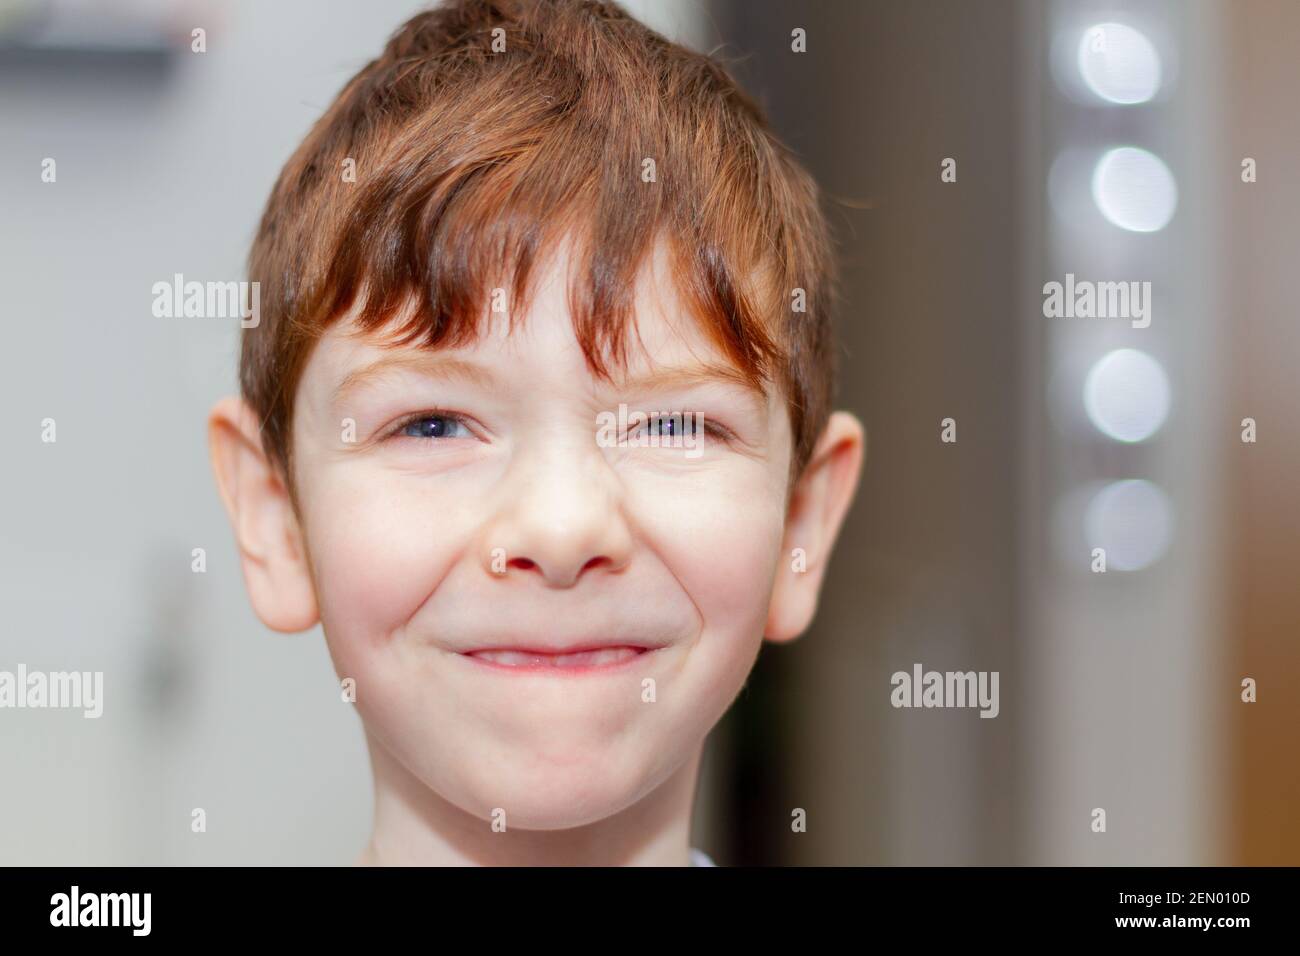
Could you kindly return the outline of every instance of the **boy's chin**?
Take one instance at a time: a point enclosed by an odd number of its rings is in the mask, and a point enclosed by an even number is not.
[[[505,812],[505,824],[508,830],[549,831],[563,831],[593,825],[612,818],[635,802],[639,792],[636,788],[612,787],[606,792],[588,793],[581,803],[566,797],[564,793],[558,791],[548,796],[525,794],[511,800],[502,808]],[[493,821],[485,817],[483,825],[487,826]]]
[[[609,818],[637,803],[664,781],[660,761],[650,756],[641,760],[629,760],[625,754],[611,754],[595,748],[583,755],[550,758],[535,753],[514,760],[500,757],[463,769],[450,780],[444,772],[423,783],[465,812],[484,821],[483,825],[530,830],[561,830],[590,825]]]

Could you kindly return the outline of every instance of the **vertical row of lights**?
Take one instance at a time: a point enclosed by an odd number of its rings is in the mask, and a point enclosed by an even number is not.
[[[1170,383],[1162,363],[1143,350],[1122,347],[1099,356],[1085,376],[1080,397],[1088,422],[1107,439],[1126,444],[1143,443],[1157,434],[1165,423],[1171,404]],[[1089,549],[1104,548],[1109,569],[1135,572],[1159,560],[1167,548],[1172,530],[1172,509],[1167,495],[1158,485],[1144,478],[1107,482],[1091,496],[1084,513],[1084,531]],[[1154,152],[1131,145],[1116,145],[1105,150],[1092,168],[1090,196],[1107,228],[1133,233],[1155,233],[1168,226],[1179,201],[1176,181],[1167,164]],[[1162,87],[1161,59],[1147,35],[1124,23],[1106,22],[1089,25],[1079,39],[1074,60],[1077,84],[1106,106],[1125,109],[1150,102]]]

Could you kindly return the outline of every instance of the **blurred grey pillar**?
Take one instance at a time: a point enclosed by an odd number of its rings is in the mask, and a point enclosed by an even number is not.
[[[1222,574],[1222,465],[1232,457],[1242,414],[1224,402],[1226,312],[1223,306],[1223,206],[1240,186],[1238,161],[1225,133],[1223,83],[1225,20],[1237,6],[1212,0],[1147,0],[1118,8],[1101,0],[1020,0],[1024,71],[1020,92],[1024,187],[1019,315],[1022,323],[1023,553],[1021,584],[1028,719],[1019,728],[1029,808],[1021,824],[1026,862],[1054,865],[1204,865],[1222,862],[1224,716],[1236,698],[1238,674],[1223,671]],[[1084,414],[1083,378],[1099,359],[1118,347],[1138,348],[1158,361],[1170,380],[1169,418],[1149,440],[1127,443],[1109,437]],[[1113,19],[1148,36],[1162,64],[1159,90],[1151,102],[1117,106],[1085,91],[1076,99],[1063,92],[1079,73],[1077,50],[1090,30]],[[1093,170],[1106,151],[1125,144],[1158,155],[1177,184],[1177,209],[1164,227],[1144,232],[1121,228],[1099,209]],[[1095,320],[1044,319],[1042,284],[1068,275],[1152,282],[1149,328]],[[1162,494],[1173,531],[1152,562],[1127,572],[1114,559],[1125,536],[1152,543],[1159,537],[1143,530],[1161,510],[1149,504],[1088,530],[1093,488],[1124,479],[1146,480]],[[1106,544],[1113,564],[1105,575],[1090,569],[1091,548]],[[1092,832],[1094,808],[1106,811],[1106,832]],[[1065,54],[1054,76],[1048,51],[1054,46]],[[1155,191],[1135,191],[1140,202]]]
[[[1028,717],[1018,706],[1016,595],[1017,347],[1013,286],[1016,164],[1014,117],[1015,16],[1012,3],[735,1],[714,3],[722,53],[829,195],[843,263],[842,378],[838,404],[857,413],[868,430],[868,456],[858,499],[836,550],[818,617],[810,633],[788,648],[766,648],[754,690],[739,701],[739,719],[780,727],[765,755],[770,801],[745,824],[764,829],[736,839],[765,846],[770,862],[809,864],[993,864],[1014,862],[1018,786],[1013,776],[1013,736]],[[1000,671],[1001,714],[982,720],[974,710],[896,710],[890,706],[891,674],[916,663],[929,669]],[[808,813],[808,833],[790,834],[790,811],[799,806]],[[957,421],[957,444],[940,443],[940,421],[950,416]],[[940,182],[941,162],[957,160],[957,183]],[[791,51],[794,29],[806,30],[807,53]],[[755,701],[774,702],[778,715],[754,715]],[[752,779],[761,769],[741,767],[740,779]]]

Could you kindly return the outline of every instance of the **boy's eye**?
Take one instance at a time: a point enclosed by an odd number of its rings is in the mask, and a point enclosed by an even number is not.
[[[633,434],[643,431],[648,436],[655,436],[662,439],[683,438],[689,437],[699,440],[701,430],[708,436],[726,441],[731,434],[722,426],[711,420],[700,421],[704,416],[693,414],[653,416],[642,426],[634,430]]]
[[[651,434],[656,434],[662,437],[670,437],[688,434],[695,435],[697,430],[695,418],[685,419],[680,417],[668,416],[652,418],[646,426]]]
[[[409,420],[399,429],[399,434],[409,437],[428,439],[471,437],[471,434],[463,421],[455,416],[442,414],[422,414],[417,417]]]

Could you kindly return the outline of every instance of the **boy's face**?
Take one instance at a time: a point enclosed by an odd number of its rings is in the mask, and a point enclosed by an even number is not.
[[[676,301],[661,263],[639,284],[637,324],[654,365],[631,361],[623,382],[658,373],[664,379],[622,388],[598,381],[587,370],[566,306],[564,259],[556,257],[524,322],[507,337],[503,314],[475,345],[436,352],[387,349],[336,326],[319,343],[303,374],[296,407],[294,453],[302,519],[324,627],[338,674],[357,681],[357,704],[369,730],[405,767],[445,798],[480,818],[502,807],[511,826],[555,829],[597,820],[636,801],[680,766],[734,700],[758,652],[780,551],[791,435],[783,403],[724,379],[674,381],[669,374],[720,361]],[[617,412],[621,401],[631,411],[699,412],[707,430],[696,447],[600,447],[597,415]],[[355,443],[343,441],[343,419],[355,420]],[[604,648],[584,657],[564,653]]]
[[[309,625],[319,613],[338,675],[356,681],[356,702],[370,735],[416,778],[467,813],[488,820],[501,807],[510,827],[564,829],[602,819],[639,801],[689,760],[741,689],[764,637],[791,637],[806,625],[815,597],[780,598],[790,577],[789,548],[830,544],[824,529],[806,529],[808,541],[787,541],[787,482],[793,439],[782,395],[759,393],[725,376],[692,373],[723,362],[674,295],[662,254],[644,271],[635,300],[642,351],[632,335],[629,365],[612,386],[589,374],[566,305],[566,257],[561,253],[543,270],[530,312],[509,336],[499,313],[475,345],[437,351],[387,347],[341,320],[324,335],[307,362],[296,397],[293,454],[299,509],[293,530],[313,605],[276,618],[274,586],[258,587],[245,546],[245,572],[259,612],[272,626]],[[621,402],[631,412],[681,412],[702,415],[699,447],[637,447],[634,433],[623,447],[598,439],[600,415],[617,416]],[[808,506],[839,520],[844,508]]]

